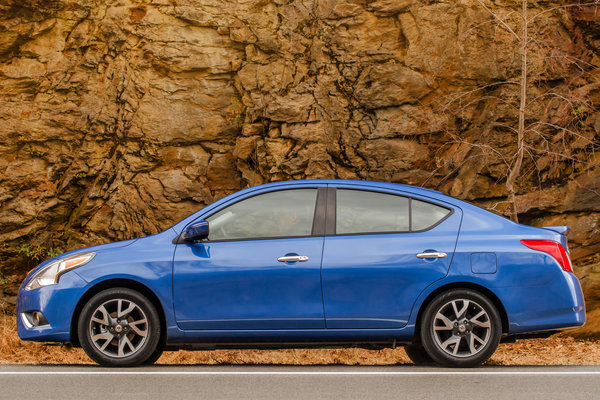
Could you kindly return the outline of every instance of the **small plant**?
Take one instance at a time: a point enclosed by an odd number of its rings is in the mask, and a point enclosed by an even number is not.
[[[27,138],[23,135],[20,135],[17,139],[17,143],[22,144],[22,143],[26,143],[27,142]]]
[[[33,157],[41,158],[47,154],[47,152],[39,150],[32,148],[30,148],[26,150],[28,154],[29,154]]]
[[[242,116],[242,111],[240,110],[235,110],[228,108],[226,111],[227,113],[225,118],[227,122],[231,122],[234,123],[239,129],[243,125]]]
[[[580,117],[584,115],[585,113],[585,108],[582,106],[576,106],[571,109],[573,115],[577,117]]]
[[[40,261],[43,257],[45,253],[45,248],[39,246],[35,246],[23,244],[17,248],[17,252],[22,255],[33,261]]]
[[[230,107],[226,109],[226,114],[225,118],[227,122],[230,122],[234,124],[239,128],[243,127],[244,120],[244,116],[245,110],[243,105],[236,97],[231,99],[232,102]]]
[[[46,254],[47,258],[52,258],[57,256],[63,253],[64,252],[62,249],[58,248],[49,248]]]
[[[43,246],[35,246],[27,244],[21,244],[17,249],[18,254],[24,255],[30,261],[37,263],[49,258],[55,257],[63,253],[63,250],[59,248],[47,248]]]
[[[75,180],[76,179],[83,179],[87,177],[87,173],[85,172],[80,172],[74,175]]]

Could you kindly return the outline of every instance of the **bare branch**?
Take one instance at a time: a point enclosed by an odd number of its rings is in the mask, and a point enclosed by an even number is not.
[[[496,149],[491,146],[487,144],[471,144],[474,146],[486,149],[491,151],[497,155],[508,168],[509,166],[509,164],[505,157]]]
[[[571,100],[560,94],[555,92],[546,92],[532,99],[528,102],[528,106],[532,103],[544,97],[551,96],[553,96],[559,98],[563,100],[569,105],[571,110],[575,115],[577,111],[577,109],[575,105]],[[589,102],[584,100],[579,103],[587,106],[593,109],[593,105]],[[577,118],[578,121],[581,121],[581,119]]]
[[[438,184],[438,187],[444,182],[453,174],[459,169],[468,161],[473,158],[479,157],[483,157],[483,153],[478,155],[471,155],[462,160],[462,162],[455,168],[444,176]],[[420,186],[422,187],[428,182],[430,178],[434,176],[435,172],[436,172],[441,168],[436,168],[430,175]],[[446,167],[448,163],[444,165]],[[454,142],[450,142],[448,143],[452,143]]]
[[[445,143],[448,145],[457,144],[464,144],[470,147],[474,148],[478,148],[482,150],[482,154],[471,155],[462,160],[462,162],[455,168],[451,171],[446,174],[438,184],[438,186],[445,181],[453,174],[459,169],[469,160],[473,158],[485,156],[485,152],[483,149],[489,150],[497,155],[506,166],[509,167],[509,165],[506,159],[501,152],[491,146],[486,144],[474,143],[469,142],[465,140],[452,140]],[[450,164],[451,160],[447,160],[444,165],[433,170],[424,182],[419,186],[423,187],[441,168],[445,168]]]
[[[499,101],[515,109],[516,110],[518,110],[518,107],[516,107],[508,101],[499,97],[495,96],[481,96],[463,105],[462,108],[466,108],[472,104],[485,100],[494,99]]]
[[[461,36],[466,35],[471,31],[482,26],[492,22],[496,21],[496,18],[494,17],[490,19],[482,22],[478,24],[472,26],[467,30],[461,33]],[[505,15],[504,18],[507,18],[513,14],[517,13],[515,11],[511,11],[511,12]]]
[[[600,68],[599,67],[588,62],[584,60],[577,58],[570,57],[569,55],[561,55],[559,56],[546,56],[543,58],[551,58],[564,59],[568,61],[569,63],[573,64],[582,71],[585,72],[589,72],[589,70],[586,70],[578,64],[584,64],[589,67],[590,67],[590,70],[596,69]]]
[[[497,207],[502,204],[511,204],[511,201],[499,201],[495,203],[490,208],[486,208],[490,211],[497,211],[501,213],[502,215],[506,215],[506,212],[501,212]]]
[[[573,104],[570,100],[559,94],[554,92],[546,92],[530,100],[527,105],[529,106],[532,103],[544,97],[550,96],[554,96],[564,100],[572,106],[573,109]]]
[[[475,143],[469,142],[465,140],[457,140],[448,142],[446,143],[450,144],[465,144],[471,147],[475,148],[486,149],[491,151],[497,155],[507,167],[509,167],[509,163],[500,151],[499,151],[493,147],[487,144]]]
[[[483,8],[491,14],[501,25],[519,41],[521,41],[521,39],[519,35],[515,33],[513,29],[501,18],[484,4],[481,0],[477,0]]]
[[[538,135],[543,141],[546,146],[549,147],[550,143],[546,138],[543,132],[540,131],[532,128],[533,129],[528,129],[527,132],[532,132]]]
[[[595,144],[595,142],[589,139],[574,131],[562,126],[546,122],[540,121],[539,121],[531,123],[527,128],[529,131],[531,126],[532,127],[538,125],[546,126],[566,132],[578,138],[582,139],[586,141],[590,144]]]
[[[481,86],[478,87],[472,90],[463,92],[458,95],[445,104],[443,110],[446,110],[450,105],[451,104],[460,99],[471,94],[488,88],[493,86],[497,86],[507,84],[518,84],[518,82],[514,81],[503,81],[501,82],[496,82]]]
[[[542,11],[534,15],[534,16],[527,20],[527,24],[531,22],[539,16],[549,12],[555,11],[555,10],[568,8],[573,7],[593,6],[597,6],[597,8],[600,4],[600,2],[598,1],[588,3],[572,4],[557,6]]]
[[[542,180],[541,179],[540,176],[540,172],[538,166],[538,165],[534,156],[529,150],[530,149],[525,149],[525,153],[528,155],[531,160],[533,164],[533,165],[527,168],[522,174],[523,175],[527,176],[531,171],[536,170],[538,177],[538,181]]]
[[[490,123],[491,128],[492,127],[499,127],[507,129],[513,131],[514,133],[518,133],[518,131],[513,127],[503,123],[494,122]]]
[[[551,150],[543,149],[537,149],[534,147],[526,145],[523,147],[537,153],[541,153],[549,155],[554,155],[554,156],[568,160],[579,163],[585,163],[584,161],[573,157],[568,155],[550,151]]]

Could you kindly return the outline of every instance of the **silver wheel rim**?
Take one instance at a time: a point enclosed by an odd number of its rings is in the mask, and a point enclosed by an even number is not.
[[[470,357],[480,352],[486,347],[491,337],[491,322],[488,313],[476,301],[465,299],[456,299],[445,304],[439,309],[434,318],[434,322],[432,327],[434,339],[439,347],[446,353],[452,356],[461,358]]]
[[[145,344],[148,333],[148,321],[146,316],[142,309],[133,301],[119,298],[107,301],[99,306],[92,314],[89,325],[89,332],[92,343],[101,353],[107,356],[115,358],[121,358],[130,356],[136,353]]]

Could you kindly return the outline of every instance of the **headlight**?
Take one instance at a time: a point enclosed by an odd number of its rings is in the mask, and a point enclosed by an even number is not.
[[[84,253],[57,260],[46,266],[36,273],[27,284],[24,289],[29,290],[58,283],[60,276],[67,271],[83,265],[89,262],[95,255],[94,251],[88,253]]]

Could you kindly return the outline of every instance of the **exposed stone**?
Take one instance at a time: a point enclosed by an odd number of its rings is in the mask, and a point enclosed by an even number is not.
[[[316,120],[315,100],[312,94],[307,94],[290,93],[289,95],[283,96],[276,95],[266,106],[266,116],[274,121],[291,122],[295,122],[312,121]]]
[[[388,137],[393,137],[405,135],[414,135],[429,134],[443,131],[449,127],[448,116],[440,112],[436,113],[433,109],[423,107],[408,105],[404,105],[399,107],[378,109],[375,112],[377,124],[367,136],[371,138]]]
[[[236,139],[236,144],[233,151],[233,156],[244,160],[250,157],[254,153],[256,152],[258,147],[262,145],[263,141],[259,136],[248,136],[250,137],[241,136]]]
[[[235,159],[231,153],[226,153],[222,154],[214,154],[209,164],[207,174],[208,183],[211,188],[217,190],[226,190],[233,191],[242,186],[242,183],[236,168]]]
[[[381,15],[392,15],[407,11],[411,6],[415,4],[415,0],[376,0],[374,1],[368,1],[367,9]]]
[[[252,33],[248,26],[242,24],[239,26],[234,27],[229,30],[231,39],[234,41],[244,43],[255,43],[257,40],[256,36]]]
[[[280,180],[310,178],[376,179],[431,187],[505,214],[510,210],[504,183],[517,148],[515,129],[518,123],[520,58],[517,40],[511,32],[499,26],[479,1],[334,0],[260,1],[182,0],[142,2],[4,0],[0,10],[0,267],[23,274],[30,267],[15,250],[20,244],[68,249],[159,232],[202,206],[245,186]],[[517,206],[522,222],[540,226],[571,224],[571,254],[576,263],[600,251],[600,160],[596,157],[600,132],[600,37],[599,12],[591,5],[539,14],[563,2],[530,2],[530,15],[537,15],[530,31],[526,156],[517,184]],[[520,33],[520,1],[484,2],[487,7]]]
[[[327,50],[345,62],[350,62],[353,58],[366,59],[370,61],[401,60],[406,52],[406,43],[404,39],[399,21],[394,18],[379,18],[370,13],[362,12],[361,14],[348,18],[328,22],[324,29],[324,36],[330,44]]]
[[[303,145],[308,142],[316,142],[329,143],[328,136],[326,131],[327,125],[321,122],[317,122],[315,123],[282,124],[281,129],[281,136],[293,139],[296,142],[300,145]]]
[[[378,172],[378,177],[384,177],[390,181],[394,172],[410,169],[408,166],[415,166],[418,162],[427,158],[427,148],[411,140],[393,139],[380,139],[376,140],[369,140],[362,142],[357,151],[366,159],[370,170]]]
[[[394,63],[389,63],[366,68],[358,79],[355,95],[360,103],[368,109],[396,106],[409,103],[414,104],[430,92],[427,82],[421,74],[402,65]]]

